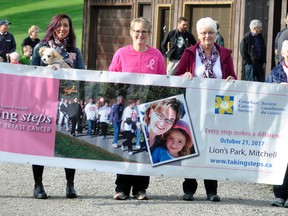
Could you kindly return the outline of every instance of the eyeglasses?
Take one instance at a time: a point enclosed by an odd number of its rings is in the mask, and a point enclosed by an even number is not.
[[[173,124],[175,120],[166,118],[165,117],[162,113],[155,112],[157,116],[158,119],[161,120],[165,120],[166,123],[172,125]]]
[[[208,33],[209,37],[210,35],[214,35],[216,33],[212,31],[208,31],[210,32],[201,32],[199,33],[203,36],[206,36]]]
[[[144,31],[138,30],[133,30],[137,36],[138,35],[140,34],[140,33],[144,35],[148,34],[149,32],[150,31],[146,31],[142,30]]]

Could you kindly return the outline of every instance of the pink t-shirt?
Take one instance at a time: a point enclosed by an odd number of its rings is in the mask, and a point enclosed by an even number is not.
[[[108,69],[109,71],[122,72],[147,73],[145,74],[165,74],[166,76],[166,67],[163,56],[162,55],[160,51],[154,48],[150,47],[144,52],[138,52],[133,49],[132,45],[128,45],[117,50],[114,55],[111,63]]]

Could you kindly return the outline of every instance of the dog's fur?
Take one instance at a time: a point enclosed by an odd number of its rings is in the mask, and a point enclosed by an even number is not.
[[[55,49],[47,47],[41,47],[39,50],[39,54],[41,58],[41,59],[44,63],[48,65],[48,67],[67,68],[71,68],[63,59],[62,57]]]

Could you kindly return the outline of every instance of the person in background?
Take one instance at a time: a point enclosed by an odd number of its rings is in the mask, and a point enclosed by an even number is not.
[[[33,51],[31,46],[29,45],[25,45],[22,50],[23,54],[20,58],[19,61],[22,64],[29,65],[31,64],[31,60],[32,52]]]
[[[21,44],[23,50],[24,46],[29,45],[32,49],[32,53],[34,49],[34,47],[40,42],[40,38],[39,40],[38,36],[40,29],[38,26],[32,25],[28,30],[28,37],[24,38]],[[24,49],[23,52],[24,54]]]
[[[13,52],[9,54],[8,57],[10,63],[13,64],[20,64],[19,61],[19,54],[17,52]]]
[[[266,82],[271,83],[276,83],[288,85],[288,80],[287,76],[288,72],[288,40],[285,40],[282,45],[281,52],[281,54],[284,59],[280,64],[274,67],[268,76],[266,80]],[[272,206],[276,206],[288,208],[288,164],[287,166],[282,185],[274,185],[273,187],[273,191],[275,198],[272,202],[271,204]]]
[[[88,123],[88,137],[91,138],[92,138],[92,129],[94,125],[96,122],[96,118],[98,114],[98,108],[96,106],[95,101],[94,103],[93,98],[90,98],[88,103],[86,105],[84,109],[87,119]]]
[[[96,117],[96,121],[94,125],[94,126],[93,130],[94,128],[94,133],[92,134],[97,135],[101,134],[100,133],[101,125],[100,123],[98,113]],[[101,98],[99,99],[97,99],[95,105],[96,103],[96,105],[98,112],[103,103],[101,102]]]
[[[99,117],[99,121],[101,126],[101,133],[102,137],[101,138],[102,140],[106,139],[109,123],[109,119],[111,111],[111,107],[109,107],[109,102],[110,101],[106,100],[104,101],[104,105],[100,108],[98,113]]]
[[[155,74],[159,74],[166,75],[166,71],[164,59],[160,51],[155,48],[151,47],[147,45],[147,40],[151,37],[152,31],[151,33],[152,25],[150,20],[144,17],[133,19],[130,25],[130,35],[132,40],[132,44],[121,48],[116,51],[113,57],[110,65],[108,70],[116,72],[131,72],[131,77],[133,77],[133,73]],[[127,175],[121,174],[117,174],[117,178],[115,182],[116,186],[114,198],[116,200],[124,200],[129,197],[131,188],[132,188],[132,194],[136,199],[141,200],[145,200],[149,198],[146,194],[146,190],[149,185],[150,177],[148,176]]]
[[[68,105],[68,110],[67,108],[69,118],[71,122],[71,130],[70,132],[73,137],[77,136],[76,135],[75,133],[76,131],[76,127],[79,122],[79,120],[82,116],[82,110],[77,97],[74,97],[72,103]]]
[[[216,43],[221,46],[224,47],[224,39],[220,33],[219,31],[220,27],[220,25],[219,21],[214,21],[216,22],[217,30],[215,42]]]
[[[245,34],[240,44],[240,51],[243,61],[245,68],[246,80],[249,81],[253,81],[264,82],[265,80],[266,55],[266,47],[264,41],[264,39],[262,33],[262,25],[261,21],[257,20],[252,20],[250,23],[249,28],[250,26],[250,31]]]
[[[141,104],[141,100],[139,97],[136,101],[136,104],[134,108],[136,110],[137,114],[137,119],[136,126],[137,126],[134,131],[135,133],[136,140],[135,149],[140,150],[142,147],[140,142],[142,130],[141,129],[140,117],[139,115],[138,108],[137,106]]]
[[[117,148],[121,145],[118,145],[118,141],[120,132],[120,128],[122,117],[123,112],[124,110],[123,101],[123,97],[120,95],[118,95],[116,99],[116,103],[112,105],[111,112],[109,119],[110,124],[114,125],[113,126],[114,131],[112,145],[115,148]]]
[[[231,50],[224,48],[220,46],[214,42],[216,37],[217,27],[215,22],[211,17],[206,17],[201,19],[197,21],[196,28],[197,34],[199,41],[196,45],[185,50],[178,67],[177,74],[192,79],[193,77],[208,78],[218,79],[233,80],[237,79],[234,69],[232,55],[231,57],[232,51]],[[208,200],[215,202],[222,200],[217,194],[217,190],[218,184],[217,180],[209,179],[210,180],[205,179],[204,183]],[[193,196],[197,189],[197,183],[196,179],[186,179],[183,183],[183,189],[184,191],[183,200],[190,201],[194,200]]]
[[[281,48],[282,45],[285,40],[288,40],[288,14],[286,17],[286,28],[284,28],[280,33],[279,31],[275,39],[275,61],[276,65],[280,64],[283,60],[283,57],[281,53]],[[278,49],[279,47],[280,49]]]
[[[123,131],[126,139],[121,145],[122,151],[126,151],[125,150],[127,146],[128,151],[128,155],[133,155],[132,146],[132,141],[134,134],[135,127],[138,127],[136,126],[137,118],[137,111],[135,108],[135,104],[136,104],[135,100],[128,100],[128,106],[124,109],[122,117],[121,127],[121,131]]]
[[[80,106],[81,110],[80,113],[81,113],[80,117],[76,126],[77,132],[78,134],[82,134],[84,126],[83,128],[83,117],[85,112],[84,108],[85,110],[85,103],[83,99],[80,99],[78,102]]]
[[[69,125],[68,108],[68,99],[64,98],[66,99],[63,98],[63,102],[61,102],[59,109],[59,116],[58,125],[60,132],[62,129],[62,124],[64,123],[66,131],[68,132],[69,130]]]
[[[169,60],[169,62],[167,68],[167,74],[170,75],[175,75],[178,64],[183,53],[185,49],[191,46],[196,44],[196,41],[193,35],[187,31],[188,20],[184,17],[179,17],[178,20],[178,28],[168,32],[164,38],[161,44],[161,48],[162,54],[166,56]],[[170,43],[169,50],[168,47],[168,43]]]
[[[63,58],[65,62],[73,68],[80,69],[85,69],[84,63],[82,57],[80,50],[76,46],[76,37],[72,23],[71,19],[68,15],[64,14],[56,14],[51,20],[48,26],[43,40],[41,41],[35,46],[31,62],[32,65],[43,66],[47,66],[41,59],[39,53],[39,49],[44,46],[53,48],[57,50]],[[44,189],[42,181],[43,177],[44,166],[38,165],[34,165],[32,166],[35,185],[33,194],[35,198],[40,199],[47,199],[47,195]],[[74,186],[75,169],[65,168],[66,180],[67,180],[66,189],[66,198],[76,198],[77,196]]]
[[[7,62],[7,57],[8,57],[10,53],[15,52],[16,48],[16,42],[14,36],[9,31],[9,27],[11,24],[12,23],[6,20],[1,20],[0,23],[0,57],[4,60],[2,61]]]

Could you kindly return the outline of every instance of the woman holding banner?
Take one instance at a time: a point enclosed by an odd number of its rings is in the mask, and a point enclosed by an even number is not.
[[[288,78],[287,80],[288,74],[288,40],[286,40],[282,43],[281,54],[284,59],[280,64],[273,68],[269,75],[268,76],[266,82],[271,83],[277,83],[286,84],[287,86]],[[288,208],[288,167],[287,165],[286,171],[282,185],[275,185],[273,186],[273,190],[275,197],[271,204],[272,206],[276,206]]]
[[[141,73],[152,74],[161,74],[166,75],[166,68],[165,64],[164,59],[160,51],[154,48],[147,45],[147,41],[151,35],[152,24],[147,18],[141,17],[133,20],[130,25],[130,35],[132,40],[132,44],[121,48],[117,50],[113,57],[111,64],[108,71],[121,72]],[[124,175],[122,174],[117,174],[117,178],[115,184],[117,185],[115,189],[116,193],[114,197],[115,200],[124,200],[128,198],[130,193],[132,187],[132,194],[136,199],[140,200],[144,200],[148,199],[146,194],[146,190],[149,185],[150,177],[148,176]]]
[[[209,78],[231,80],[236,80],[237,78],[235,74],[232,57],[231,55],[232,51],[228,49],[222,47],[215,43],[214,42],[216,38],[217,28],[215,21],[209,17],[199,19],[196,25],[196,29],[199,42],[193,46],[185,50],[182,56],[177,70],[176,75],[180,75],[184,77],[188,77],[191,79],[194,77],[205,78]],[[196,191],[197,187],[197,183],[196,179],[186,179],[183,183],[183,189],[184,191],[183,200],[190,201],[194,200],[193,196]],[[220,198],[217,194],[217,189],[218,185],[217,180],[204,180],[205,187],[207,196],[207,200],[214,201],[220,201]]]
[[[31,64],[41,66],[46,66],[42,61],[39,53],[39,49],[44,46],[53,48],[59,52],[63,58],[65,62],[73,68],[81,69],[85,69],[85,68],[80,51],[76,46],[76,36],[73,27],[71,18],[65,14],[59,14],[54,16],[50,22],[43,40],[38,43],[34,49]],[[34,179],[35,183],[34,192],[34,197],[38,199],[47,199],[47,195],[44,189],[42,181],[44,166],[36,165],[32,165]],[[77,195],[74,188],[74,183],[75,169],[71,169],[65,168],[66,180],[67,180],[66,195],[67,198],[76,198]]]

